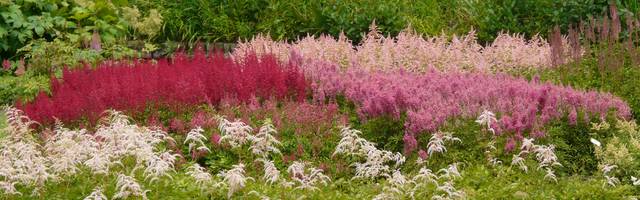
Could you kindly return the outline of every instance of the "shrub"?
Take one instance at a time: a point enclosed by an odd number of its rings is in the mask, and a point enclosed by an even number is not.
[[[243,60],[235,62],[219,53],[206,55],[202,50],[197,50],[191,60],[183,54],[177,54],[173,60],[160,59],[156,65],[148,61],[112,61],[101,64],[95,69],[87,69],[75,71],[65,70],[61,80],[51,79],[51,96],[44,93],[39,94],[33,102],[22,104],[23,109],[30,117],[41,122],[52,122],[54,117],[64,121],[68,121],[86,117],[92,121],[103,111],[109,108],[132,111],[139,111],[150,105],[163,106],[178,108],[184,105],[192,105],[203,104],[216,105],[222,98],[232,98],[245,102],[253,98],[267,99],[272,98],[282,99],[289,98],[300,100],[304,98],[306,85],[304,77],[293,64],[280,64],[271,56],[258,57],[252,54]]]

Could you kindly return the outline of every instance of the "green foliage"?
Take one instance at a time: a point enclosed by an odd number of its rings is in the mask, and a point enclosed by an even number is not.
[[[46,91],[49,87],[49,78],[45,76],[35,76],[31,77],[27,76],[16,77],[10,76],[0,76],[0,88],[2,88],[0,91],[0,105],[6,104],[10,104],[14,103],[16,99],[30,100],[34,98],[42,90]]]
[[[514,33],[521,33],[528,37],[538,34],[545,35],[549,32],[554,25],[560,25],[566,29],[569,25],[580,21],[589,17],[600,16],[600,14],[607,10],[609,5],[607,0],[541,0],[533,1],[529,0],[525,1],[511,0],[489,0],[487,1],[479,1],[473,6],[472,11],[478,31],[478,36],[480,40],[485,42],[492,41],[496,33],[503,31]]]
[[[632,65],[629,59],[624,59],[624,64],[621,68],[615,69],[608,69],[608,66],[604,66],[598,62],[598,59],[594,57],[587,57],[578,62],[550,69],[545,69],[533,74],[538,74],[541,80],[546,81],[550,81],[556,84],[568,85],[580,89],[599,90],[609,92],[624,99],[628,103],[632,109],[633,114],[636,119],[640,119],[640,86],[640,79],[636,78],[640,76],[640,67]]]

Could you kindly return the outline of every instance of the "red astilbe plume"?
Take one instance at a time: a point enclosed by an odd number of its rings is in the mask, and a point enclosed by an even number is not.
[[[25,104],[17,103],[26,113],[34,119],[45,123],[53,122],[54,117],[64,121],[70,121],[85,117],[92,122],[105,110],[109,109],[124,110],[133,112],[142,110],[148,106],[164,106],[175,109],[190,105],[207,104],[216,105],[223,99],[234,99],[240,102],[247,102],[251,99],[279,99],[292,98],[298,100],[303,100],[307,86],[304,76],[294,63],[279,63],[273,56],[267,55],[259,57],[252,53],[248,53],[245,58],[236,61],[225,57],[221,52],[206,54],[202,49],[196,49],[192,58],[187,57],[184,53],[177,53],[172,60],[160,59],[155,65],[149,61],[109,61],[101,64],[95,69],[86,68],[81,70],[64,70],[62,79],[51,79],[51,96],[41,92],[33,102]]]

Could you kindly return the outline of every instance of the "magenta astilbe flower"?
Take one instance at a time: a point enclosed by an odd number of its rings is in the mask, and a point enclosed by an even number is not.
[[[508,139],[507,140],[507,141],[505,145],[505,150],[506,152],[510,152],[514,150],[516,145],[516,139],[512,137]]]
[[[9,70],[11,66],[11,62],[10,61],[5,59],[4,61],[3,59],[2,65],[4,70]]]
[[[220,143],[221,136],[219,134],[215,133],[211,135],[210,142],[211,140],[212,144],[219,145]]]
[[[407,133],[406,132],[403,138],[404,144],[404,153],[407,154],[408,154],[416,150],[418,146],[418,143],[414,135]]]
[[[418,152],[418,156],[423,160],[425,160],[429,157],[428,156],[427,152],[422,149],[421,148]]]
[[[181,134],[185,134],[186,129],[185,125],[183,121],[177,118],[174,118],[170,120],[169,125],[170,130],[171,130],[177,133]]]

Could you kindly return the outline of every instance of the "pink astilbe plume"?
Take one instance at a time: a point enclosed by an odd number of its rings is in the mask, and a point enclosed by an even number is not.
[[[511,134],[520,140],[524,134],[540,133],[544,126],[554,120],[558,120],[568,116],[573,121],[577,113],[581,113],[586,119],[603,118],[613,109],[616,118],[630,118],[630,107],[622,100],[607,93],[579,91],[569,87],[557,86],[547,83],[538,83],[503,75],[492,75],[481,73],[459,73],[453,72],[445,73],[433,71],[422,74],[408,73],[402,71],[388,72],[353,69],[342,71],[335,65],[317,62],[311,76],[315,100],[322,102],[340,95],[344,96],[358,105],[358,112],[363,119],[381,116],[392,116],[399,119],[402,113],[406,112],[405,128],[407,132],[404,139],[408,151],[416,150],[413,138],[424,132],[435,132],[449,120],[460,117],[474,120],[486,109],[497,113],[500,118],[485,125],[498,135]]]
[[[273,56],[257,56],[253,53],[249,53],[241,59],[232,60],[219,53],[206,54],[201,50],[196,50],[192,59],[181,53],[176,54],[172,60],[161,59],[155,64],[148,61],[119,62],[109,61],[101,64],[95,69],[87,69],[75,71],[65,70],[61,80],[51,79],[51,96],[41,93],[33,102],[19,105],[31,118],[38,121],[48,123],[55,117],[63,121],[70,121],[85,117],[94,121],[103,110],[114,109],[128,111],[139,111],[150,105],[165,106],[178,109],[185,105],[210,104],[215,105],[225,98],[231,98],[243,102],[247,102],[251,99],[258,98],[268,99],[272,98],[281,99],[290,98],[298,100],[303,99],[307,85],[303,75],[294,64],[279,63]]]

